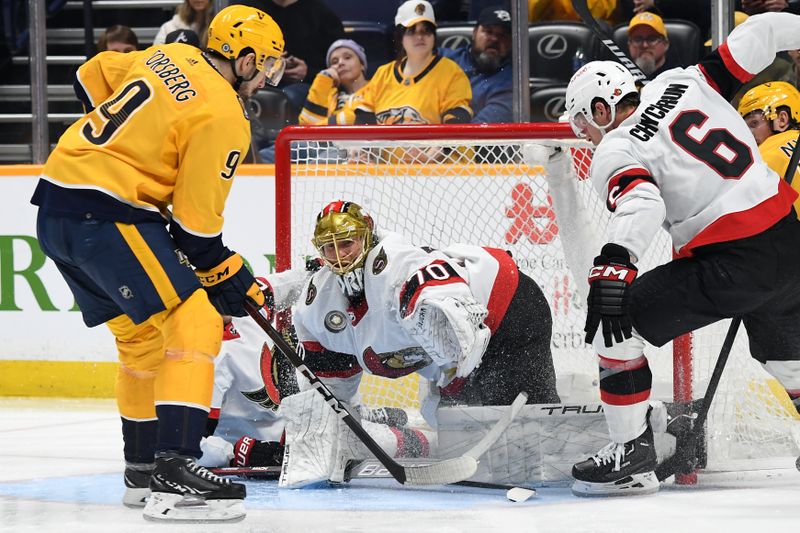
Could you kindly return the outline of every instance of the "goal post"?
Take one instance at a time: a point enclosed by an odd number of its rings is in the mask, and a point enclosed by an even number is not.
[[[599,401],[597,354],[582,341],[586,304],[580,296],[587,274],[570,272],[558,218],[542,166],[529,167],[522,156],[522,145],[530,142],[561,146],[571,154],[577,195],[603,239],[610,215],[587,179],[593,150],[586,142],[576,139],[567,124],[533,124],[368,126],[300,126],[284,128],[276,141],[276,264],[279,271],[304,264],[305,257],[316,253],[311,243],[316,213],[331,200],[346,199],[359,203],[375,218],[377,231],[397,231],[419,246],[443,247],[458,242],[508,249],[521,269],[540,285],[550,305],[553,322],[552,350],[561,400],[581,402]],[[739,334],[708,418],[706,444],[710,469],[724,469],[766,466],[760,459],[797,456],[800,437],[800,421],[783,391],[749,355],[744,330]],[[659,349],[648,345],[645,351],[653,373],[653,399],[685,403],[703,394],[727,328],[728,320],[686,335]],[[414,384],[384,383],[382,379],[366,378],[361,389],[375,404],[407,405],[414,402]],[[638,265],[642,273],[673,258],[670,236],[661,229]],[[595,254],[596,243],[584,244]]]

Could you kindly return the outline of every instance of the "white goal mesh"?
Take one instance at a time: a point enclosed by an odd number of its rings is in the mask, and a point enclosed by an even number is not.
[[[552,351],[562,400],[566,402],[599,401],[597,359],[592,349],[583,342],[585,303],[578,295],[576,283],[586,283],[584,272],[576,279],[566,265],[556,219],[542,167],[525,166],[520,155],[520,144],[531,139],[562,144],[572,155],[580,192],[602,237],[610,215],[586,179],[591,158],[591,147],[579,143],[563,125],[528,124],[520,125],[410,127],[290,128],[284,130],[276,151],[278,242],[278,268],[301,265],[305,257],[315,253],[310,241],[317,212],[331,200],[344,199],[359,203],[374,217],[378,229],[401,232],[418,245],[440,247],[459,242],[510,249],[520,269],[540,284],[550,304],[553,318]],[[800,422],[781,387],[748,354],[746,336],[742,327],[709,416],[708,434],[709,468],[721,469],[755,467],[770,458],[797,456]],[[674,365],[672,343],[659,349],[649,347],[646,351],[654,376],[653,399],[670,400],[674,397],[673,374],[691,376],[692,397],[702,397],[728,327],[728,320],[696,332],[679,342],[691,363]],[[370,405],[414,406],[419,399],[415,375],[398,382],[368,377],[360,388],[364,402]],[[642,272],[671,259],[670,237],[661,230],[639,265]]]

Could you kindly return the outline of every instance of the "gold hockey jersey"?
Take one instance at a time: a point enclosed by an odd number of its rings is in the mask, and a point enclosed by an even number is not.
[[[472,113],[470,106],[472,92],[468,78],[461,68],[451,60],[435,54],[429,63],[420,73],[413,77],[404,77],[403,72],[404,60],[391,62],[380,67],[363,91],[363,97],[356,107],[356,122],[374,122],[387,125],[406,124],[422,124],[465,123],[471,121]]]
[[[777,173],[783,179],[798,138],[798,130],[792,129],[770,136],[758,147],[762,157],[769,167]],[[789,182],[793,189],[800,192],[800,167],[794,173]],[[794,203],[795,209],[800,217],[800,196]]]
[[[354,93],[349,94],[334,85],[333,79],[322,74],[318,74],[311,86],[304,106],[299,116],[299,125],[348,125],[354,123],[354,110],[362,100],[362,94],[366,88],[366,85]]]
[[[181,233],[203,239],[218,240],[223,226],[223,209],[237,166],[248,150],[250,142],[249,122],[242,102],[232,87],[197,48],[178,43],[153,46],[143,51],[130,53],[104,52],[87,61],[77,72],[76,91],[88,112],[65,132],[47,161],[32,202],[51,212],[69,214],[91,213],[95,218],[130,223],[148,220],[167,220],[170,205],[173,226],[177,223]]]

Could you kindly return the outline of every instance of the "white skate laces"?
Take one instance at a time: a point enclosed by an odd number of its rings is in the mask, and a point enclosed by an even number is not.
[[[599,451],[591,458],[597,466],[601,466],[610,463],[613,458],[614,464],[613,471],[619,471],[621,468],[621,462],[625,455],[625,443],[619,443],[611,442]]]
[[[207,481],[214,483],[225,485],[230,485],[232,481],[228,478],[219,476],[215,474],[191,460],[186,466],[190,472]]]

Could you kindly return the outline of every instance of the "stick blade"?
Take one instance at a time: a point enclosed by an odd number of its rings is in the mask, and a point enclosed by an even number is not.
[[[525,501],[536,494],[536,490],[519,487],[513,487],[507,491],[506,495],[507,499],[511,501],[516,503]]]
[[[459,457],[425,465],[413,466],[408,466],[404,468],[406,476],[405,484],[410,485],[436,485],[454,483],[465,480],[473,476],[477,470],[478,462],[474,458],[467,456]]]

